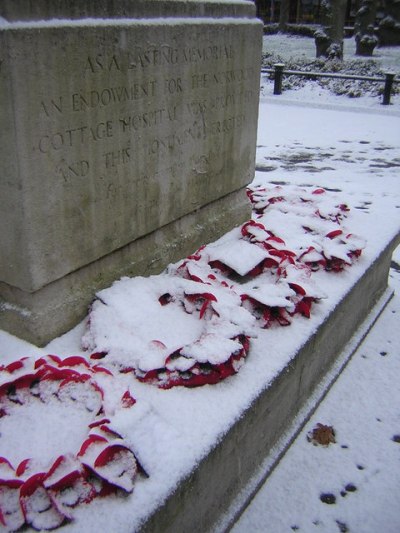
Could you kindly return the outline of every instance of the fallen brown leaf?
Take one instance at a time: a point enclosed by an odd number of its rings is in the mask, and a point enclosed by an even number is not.
[[[329,426],[319,423],[312,429],[313,430],[308,433],[307,437],[308,441],[313,443],[315,445],[320,445],[327,446],[332,443],[336,443],[335,436],[335,432],[333,427]]]

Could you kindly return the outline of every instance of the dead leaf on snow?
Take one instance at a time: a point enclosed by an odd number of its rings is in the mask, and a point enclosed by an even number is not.
[[[307,434],[307,440],[315,445],[329,446],[329,444],[336,442],[335,437],[335,431],[333,427],[329,426],[320,423],[316,423],[318,424]]]

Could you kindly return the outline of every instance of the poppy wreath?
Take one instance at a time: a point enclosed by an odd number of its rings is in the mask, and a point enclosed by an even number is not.
[[[284,224],[289,222],[289,216],[292,235],[297,235],[298,242],[293,242],[291,248],[297,261],[308,266],[314,271],[321,269],[338,273],[351,264],[360,256],[365,245],[365,240],[347,231],[340,225],[350,210],[347,205],[339,202],[323,188],[314,189],[310,191],[297,187],[284,187],[278,186],[270,189],[262,187],[256,187],[248,189],[248,195],[253,205],[257,221],[270,229],[277,227],[281,228],[284,234]],[[290,240],[292,236],[284,235],[284,240]]]
[[[342,229],[338,229],[329,232],[321,239],[300,253],[298,260],[309,266],[314,271],[318,270],[321,268],[327,271],[338,272],[342,271],[347,266],[351,266],[358,257],[360,257],[362,250],[365,246],[365,242],[357,236],[350,233],[346,234]]]
[[[218,273],[211,269],[207,262],[201,263],[197,260],[187,259],[177,266],[176,273],[188,279],[206,279],[225,287],[228,287],[240,296],[241,306],[252,314],[256,319],[256,324],[262,328],[268,328],[274,325],[286,326],[291,324],[292,318],[295,314],[299,314],[310,319],[312,305],[327,296],[311,281],[311,269],[305,265],[293,264],[291,260],[288,264],[275,265],[271,272],[259,275],[242,284],[234,283],[228,278],[223,277],[219,269]]]
[[[188,261],[197,261],[204,270],[206,262],[211,269],[213,277],[220,273],[219,281],[227,286],[233,282],[242,283],[248,278],[254,278],[267,271],[280,273],[280,269],[286,264],[294,264],[296,254],[287,248],[284,241],[266,228],[262,223],[250,220],[232,232],[229,238],[203,247],[183,262],[179,268],[183,268]]]
[[[80,409],[86,413],[85,420],[91,420],[87,426],[86,436],[74,454],[70,452],[46,459],[29,458],[31,442],[27,442],[27,457],[14,466],[7,457],[0,457],[0,524],[8,531],[15,531],[25,525],[41,530],[53,529],[72,519],[72,509],[79,504],[87,503],[97,497],[120,491],[131,493],[138,468],[136,458],[123,439],[112,427],[110,415],[105,407],[103,388],[99,385],[100,377],[112,377],[111,372],[97,365],[90,365],[84,358],[72,356],[63,360],[53,354],[36,360],[24,358],[5,366],[0,366],[0,417],[18,417],[18,410],[31,407],[49,409],[54,405],[62,406],[66,432],[73,430],[68,425],[68,417],[64,413],[67,408]],[[129,391],[125,391],[119,402],[121,408],[131,408],[135,402]]]
[[[157,385],[163,389],[167,389],[177,386],[194,387],[209,384],[215,384],[237,373],[244,361],[248,353],[250,345],[249,337],[245,335],[239,335],[230,339],[230,348],[231,351],[226,360],[220,363],[211,363],[207,360],[201,362],[188,351],[178,350],[168,356],[165,362],[165,367],[148,371],[143,373],[136,369],[135,373],[137,378],[141,381]]]
[[[313,304],[326,297],[311,278],[312,271],[321,269],[337,272],[350,265],[360,254],[365,243],[362,239],[345,231],[338,223],[347,216],[349,208],[323,189],[306,190],[298,187],[277,187],[270,189],[255,187],[248,192],[256,213],[256,218],[233,230],[214,243],[203,246],[190,256],[174,265],[170,265],[164,274],[147,278],[123,278],[110,288],[99,292],[89,311],[86,332],[82,340],[83,348],[92,351],[91,359],[104,359],[104,364],[113,366],[122,372],[133,372],[138,379],[166,389],[178,385],[191,387],[216,383],[237,372],[247,355],[255,327],[288,326],[296,313],[310,319]],[[196,334],[188,339],[185,332],[194,328]],[[171,335],[171,331],[179,333],[183,337]],[[189,315],[192,319],[191,324],[186,320]]]
[[[291,324],[293,317],[298,314],[310,319],[312,305],[327,297],[326,294],[313,282],[311,269],[305,265],[294,263],[290,262],[280,266],[275,276],[263,277],[246,283],[236,288],[240,293],[243,307],[247,309],[256,317],[259,327],[268,328],[274,325],[287,326]]]
[[[220,285],[215,276],[210,278],[201,271],[192,277],[197,281],[180,276],[161,275],[144,278],[124,278],[99,293],[90,310],[86,333],[83,339],[83,346],[92,352],[91,359],[103,359],[104,364],[111,365],[123,373],[132,372],[140,381],[153,384],[165,389],[180,385],[191,387],[216,383],[236,373],[242,364],[249,350],[249,336],[254,323],[252,315],[240,306],[240,297],[227,286]],[[207,281],[199,280],[201,274]]]
[[[347,204],[339,203],[332,201],[332,197],[327,194],[327,190],[323,188],[312,189],[311,192],[303,188],[292,186],[277,186],[270,188],[266,188],[262,186],[255,186],[247,188],[247,195],[251,202],[256,216],[262,215],[268,208],[276,204],[299,205],[303,208],[308,207],[307,211],[313,213],[323,219],[329,220],[339,224],[350,210]]]
[[[250,344],[249,337],[242,332],[236,332],[233,336],[224,334],[218,335],[218,323],[224,331],[225,323],[219,321],[221,310],[216,306],[218,299],[213,288],[205,285],[198,288],[199,292],[184,292],[180,302],[186,313],[196,316],[207,323],[200,337],[194,342],[189,345],[182,347],[168,354],[165,360],[165,367],[150,370],[142,373],[137,367],[135,371],[136,377],[141,381],[156,384],[165,389],[181,385],[192,387],[217,383],[222,380],[237,373],[248,353]],[[160,296],[159,301],[162,306],[166,306],[176,299],[176,296],[167,293]],[[160,348],[167,348],[162,342]],[[219,353],[215,354],[216,349]]]
[[[256,286],[241,295],[242,303],[245,308],[252,312],[259,322],[262,328],[267,328],[275,323],[282,326],[287,326],[291,324],[291,318],[295,311],[295,305],[290,301],[290,297],[294,296],[296,293],[286,286],[284,295],[281,289],[279,295],[271,294],[271,290],[264,294]]]
[[[221,245],[217,243],[202,247],[194,254],[180,263],[174,272],[188,279],[210,283],[217,283],[234,291],[240,295],[242,306],[254,315],[259,327],[266,328],[274,325],[289,326],[292,317],[298,313],[310,319],[312,304],[327,296],[311,282],[311,268],[303,263],[299,263],[294,252],[288,249],[284,240],[269,231],[259,222],[249,220],[233,233],[232,238]],[[246,243],[247,258],[246,267],[242,268],[242,258],[243,248],[237,243]],[[268,256],[257,256],[258,252],[268,254]],[[218,261],[209,260],[218,256]],[[265,257],[259,262],[260,257]],[[223,258],[226,253],[227,259]],[[236,265],[240,265],[240,270]]]

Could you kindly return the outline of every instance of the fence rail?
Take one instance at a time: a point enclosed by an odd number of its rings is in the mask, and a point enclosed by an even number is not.
[[[276,63],[273,68],[262,68],[260,72],[265,73],[274,74],[274,95],[278,95],[282,94],[282,83],[284,75],[293,75],[311,78],[311,79],[322,78],[345,79],[365,81],[384,83],[384,90],[382,102],[382,105],[389,105],[393,83],[399,83],[400,79],[395,79],[395,74],[390,72],[385,73],[385,77],[359,76],[355,75],[331,73],[290,70],[284,70],[284,63]]]

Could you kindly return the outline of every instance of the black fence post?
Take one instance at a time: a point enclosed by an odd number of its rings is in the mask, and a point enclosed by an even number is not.
[[[282,63],[278,63],[274,65],[275,70],[274,77],[274,90],[273,94],[276,95],[281,95],[282,93],[282,83],[284,64]]]
[[[392,88],[394,77],[395,75],[392,73],[386,73],[385,78],[385,82],[383,98],[382,105],[389,105],[390,103],[391,90]]]

